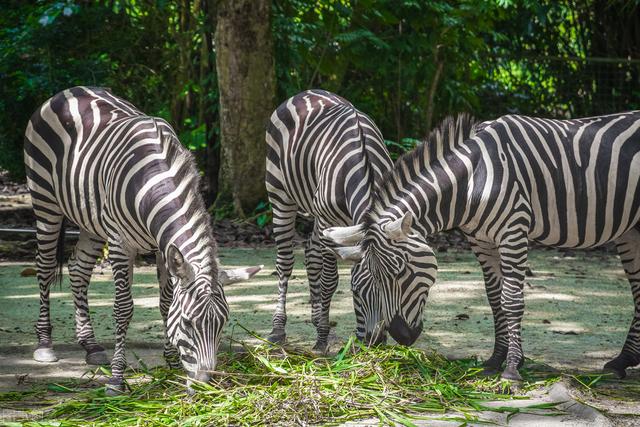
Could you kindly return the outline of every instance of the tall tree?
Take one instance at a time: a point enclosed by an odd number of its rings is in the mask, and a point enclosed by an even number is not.
[[[216,64],[220,97],[220,119],[222,164],[218,206],[223,202],[232,202],[235,213],[242,217],[253,211],[260,201],[266,198],[264,182],[266,145],[264,139],[265,125],[275,105],[275,71],[270,20],[271,0],[220,0],[217,5],[216,46]]]

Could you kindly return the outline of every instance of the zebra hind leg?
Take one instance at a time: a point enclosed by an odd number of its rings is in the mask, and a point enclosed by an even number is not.
[[[294,263],[293,242],[295,231],[295,220],[297,213],[297,206],[294,204],[289,205],[273,204],[273,222],[274,226],[273,233],[277,248],[276,264],[276,268],[279,280],[278,289],[278,300],[272,322],[272,330],[268,338],[271,343],[283,343],[286,339],[285,327],[287,322],[286,307],[286,301],[288,286],[288,282],[292,272]]]
[[[50,320],[50,287],[57,279],[61,279],[58,269],[62,254],[58,252],[63,250],[62,244],[64,238],[63,221],[64,217],[61,213],[38,209],[34,202],[34,211],[37,223],[36,228],[37,250],[36,261],[37,273],[40,295],[39,317],[35,327],[38,343],[33,355],[34,360],[41,362],[55,362],[59,359],[54,352],[52,338],[52,326]]]
[[[100,256],[105,242],[99,239],[93,238],[85,232],[81,231],[79,240],[75,248],[73,257],[69,264],[69,273],[75,308],[76,337],[79,344],[83,347],[86,352],[85,360],[87,364],[94,365],[109,365],[109,360],[104,348],[97,343],[91,321],[88,302],[88,289],[92,273],[98,257]]]
[[[626,377],[626,368],[635,366],[640,364],[640,232],[636,227],[626,233],[616,240],[617,249],[631,287],[635,307],[633,319],[625,342],[621,352],[619,355],[604,365],[604,371],[612,373],[618,378],[622,379]]]

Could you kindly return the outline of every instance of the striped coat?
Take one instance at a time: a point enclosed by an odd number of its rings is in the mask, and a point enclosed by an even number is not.
[[[190,378],[208,379],[207,371],[214,368],[221,330],[228,317],[228,306],[218,278],[215,243],[210,226],[210,219],[198,190],[198,174],[192,157],[180,143],[170,125],[163,120],[145,115],[129,103],[100,88],[74,87],[56,95],[44,103],[33,115],[27,126],[24,151],[28,185],[31,192],[37,224],[37,265],[40,290],[40,316],[36,327],[38,346],[34,354],[36,360],[48,362],[57,360],[52,345],[49,305],[49,289],[56,276],[56,266],[61,263],[59,246],[65,222],[74,222],[81,230],[73,261],[69,269],[76,311],[76,330],[79,343],[85,348],[89,363],[102,363],[105,356],[102,348],[96,342],[88,311],[87,290],[91,272],[104,244],[108,243],[116,290],[114,309],[116,324],[116,344],[111,366],[110,390],[121,390],[125,366],[125,337],[133,311],[131,287],[133,261],[137,253],[157,252],[160,283],[160,306],[166,329],[165,355],[171,362],[180,359]]]
[[[279,278],[279,298],[273,321],[272,341],[281,341],[285,336],[287,284],[293,267],[292,241],[296,215],[300,213],[314,218],[314,227],[305,250],[305,258],[311,294],[312,320],[319,333],[315,349],[326,350],[329,327],[329,305],[338,283],[336,258],[331,248],[332,244],[323,236],[323,231],[332,226],[351,225],[362,220],[370,205],[372,189],[392,164],[381,134],[371,119],[340,96],[321,90],[310,90],[299,94],[282,103],[272,115],[266,134],[267,146],[266,185],[273,209],[274,235],[277,245],[277,267]],[[382,341],[385,335],[380,325],[377,289],[371,285],[370,275],[362,263],[357,263],[352,270],[352,286],[357,324],[356,333],[359,338],[371,342]]]
[[[495,344],[493,354],[485,364],[487,373],[495,373],[506,360],[503,378],[520,379],[518,370],[523,360],[520,331],[524,306],[523,285],[529,241],[560,248],[589,248],[615,241],[632,289],[636,311],[621,354],[604,366],[622,378],[626,368],[640,363],[640,111],[572,120],[556,120],[517,116],[506,116],[480,125],[472,133],[472,120],[465,116],[447,120],[429,136],[428,141],[400,160],[374,197],[375,202],[363,225],[335,231],[349,236],[343,243],[363,242],[363,255],[372,268],[378,268],[382,280],[388,280],[396,259],[406,252],[396,244],[412,234],[424,237],[442,230],[458,228],[466,234],[483,269],[487,294],[494,314]]]

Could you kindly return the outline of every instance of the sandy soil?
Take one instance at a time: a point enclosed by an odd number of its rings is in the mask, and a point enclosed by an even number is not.
[[[599,253],[577,252],[569,255],[554,251],[534,251],[529,259],[534,276],[529,278],[525,291],[526,307],[523,334],[525,353],[529,359],[526,366],[535,369],[538,362],[570,374],[599,370],[605,362],[617,354],[622,345],[634,310],[628,284],[616,256]],[[38,310],[38,290],[35,277],[21,277],[20,273],[27,264],[3,263],[0,267],[0,391],[23,390],[33,383],[81,377],[88,372],[82,349],[74,343],[73,304],[67,285],[52,291],[52,313],[54,344],[61,360],[53,364],[41,364],[33,361],[31,355],[36,341],[33,326]],[[432,290],[425,314],[425,330],[417,345],[422,348],[433,349],[452,357],[487,357],[492,349],[493,337],[491,312],[485,297],[480,270],[473,256],[467,250],[437,254],[440,267],[438,283]],[[225,290],[231,311],[231,318],[222,341],[222,350],[228,350],[233,340],[254,341],[238,324],[264,336],[269,334],[277,290],[272,249],[221,249],[221,261],[226,266],[266,264],[264,269],[252,282],[233,285]],[[134,282],[135,311],[128,337],[129,360],[135,365],[136,356],[151,366],[161,363],[162,326],[158,309],[157,287],[154,267],[137,267]],[[290,343],[306,346],[314,345],[315,331],[311,323],[306,279],[300,252],[289,290],[288,305],[289,322],[287,331]],[[112,316],[113,286],[108,268],[95,271],[89,297],[97,336],[102,344],[111,350],[114,330]],[[334,352],[351,333],[355,325],[348,282],[350,268],[344,264],[340,270],[341,282],[333,301],[331,319],[337,323],[333,330]],[[580,396],[592,405],[620,413],[639,414],[640,373],[634,369],[629,378],[613,389],[629,389],[629,397],[612,401],[601,398],[589,400],[589,396]]]

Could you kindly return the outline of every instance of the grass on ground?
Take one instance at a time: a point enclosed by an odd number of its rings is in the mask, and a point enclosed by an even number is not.
[[[553,409],[553,404],[540,404],[523,408],[505,407],[484,408],[483,402],[524,398],[511,393],[509,382],[482,376],[479,363],[472,359],[450,361],[438,354],[401,346],[386,346],[368,349],[352,339],[332,358],[318,357],[303,350],[270,345],[244,346],[243,353],[222,353],[218,368],[210,384],[196,384],[196,395],[187,394],[182,373],[164,368],[143,369],[128,376],[129,393],[114,397],[105,397],[103,386],[87,390],[87,381],[50,384],[44,389],[0,394],[0,407],[22,410],[37,403],[39,407],[31,421],[16,424],[28,426],[141,425],[179,425],[184,426],[215,425],[292,424],[301,425],[316,424],[333,425],[375,417],[385,424],[413,425],[415,420],[436,414],[448,414],[447,419],[461,422],[480,421],[477,411],[488,410],[514,413],[535,409]],[[534,374],[525,370],[524,391],[557,381],[561,375]],[[585,390],[596,384],[602,377],[575,377]],[[46,400],[52,393],[70,393],[67,399]]]

